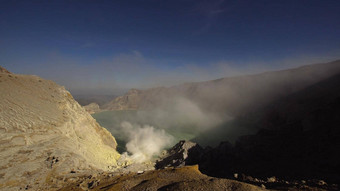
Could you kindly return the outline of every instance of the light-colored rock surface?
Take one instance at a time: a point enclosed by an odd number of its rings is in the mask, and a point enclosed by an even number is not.
[[[111,170],[116,168],[117,162],[120,155],[116,152],[117,144],[113,136],[105,129],[100,126],[73,98],[69,92],[62,87],[51,81],[45,80],[36,76],[21,75],[17,75],[9,73],[1,67],[0,76],[0,178],[0,190],[12,190],[27,189],[37,190],[41,189],[46,190],[52,190],[62,186],[63,180],[61,177],[69,175],[71,171],[102,170]]]
[[[104,105],[103,108],[106,110],[135,110],[139,108],[141,99],[142,99],[141,96],[142,90],[132,89],[128,91],[128,93],[122,96],[120,96],[116,98],[112,101]]]
[[[91,103],[91,104],[84,106],[83,106],[87,112],[91,114],[96,113],[101,111],[101,110],[98,104],[96,103]]]

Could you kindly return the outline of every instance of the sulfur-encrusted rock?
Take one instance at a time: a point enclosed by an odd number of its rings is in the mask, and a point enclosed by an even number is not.
[[[52,190],[62,186],[59,182],[63,182],[63,176],[68,174],[72,171],[101,170],[108,170],[117,165],[116,161],[120,156],[116,150],[117,144],[114,137],[105,129],[100,126],[83,107],[79,105],[65,88],[51,81],[34,76],[10,74],[7,70],[1,68],[0,75],[0,170],[0,189],[9,190],[16,190],[28,188],[33,190],[44,189]]]

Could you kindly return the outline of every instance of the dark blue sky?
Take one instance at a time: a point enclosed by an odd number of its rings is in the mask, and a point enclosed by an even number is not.
[[[36,74],[54,80],[75,92],[81,92],[86,90],[102,90],[107,93],[111,89],[122,89],[137,86],[146,87],[160,85],[169,85],[186,81],[206,80],[229,75],[258,70],[283,68],[310,62],[319,62],[340,58],[340,0],[303,1],[293,0],[258,1],[248,0],[229,1],[217,0],[164,0],[84,1],[31,1],[27,0],[17,1],[12,0],[8,1],[0,0],[0,64],[14,72]],[[87,85],[81,83],[86,81]]]

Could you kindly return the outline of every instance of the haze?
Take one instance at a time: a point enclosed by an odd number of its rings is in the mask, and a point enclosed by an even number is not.
[[[1,1],[0,12],[0,63],[11,72],[38,75],[63,85],[74,94],[122,94],[131,88],[147,88],[159,86],[169,86],[186,82],[212,80],[218,78],[293,67],[306,64],[326,62],[339,58],[340,52],[340,26],[339,1],[228,1],[221,0],[205,1],[184,0],[180,1],[82,1],[70,3],[66,1]]]

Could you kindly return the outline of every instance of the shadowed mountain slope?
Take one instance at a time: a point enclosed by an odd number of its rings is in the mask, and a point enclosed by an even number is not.
[[[340,73],[334,76],[306,88],[243,116],[239,120],[247,121],[248,125],[253,126],[259,130],[258,134],[252,135],[244,136],[239,139],[234,146],[227,142],[221,143],[218,147],[206,151],[200,162],[200,170],[205,173],[211,176],[222,177],[230,177],[234,173],[242,173],[257,177],[263,177],[278,176],[287,179],[321,179],[333,182],[340,182],[340,156],[338,153],[340,149]]]
[[[261,74],[224,78],[211,81],[192,83],[188,83],[167,88],[163,87],[141,90],[133,89],[123,96],[118,97],[102,107],[108,110],[151,109],[162,107],[172,103],[175,98],[182,97],[188,99],[196,104],[205,111],[217,113],[225,113],[233,117],[241,115],[251,110],[257,109],[278,99],[286,96],[298,91],[333,75],[340,71],[340,60],[323,64],[317,64],[305,66],[293,69],[263,73]]]

